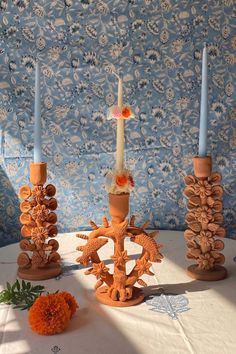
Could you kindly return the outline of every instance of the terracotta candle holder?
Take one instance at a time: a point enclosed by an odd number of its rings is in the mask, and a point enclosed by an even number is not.
[[[111,223],[109,223],[106,217],[103,217],[102,226],[97,226],[92,220],[90,223],[93,230],[88,236],[79,234],[76,236],[86,240],[85,245],[77,247],[77,250],[81,251],[82,255],[76,261],[86,266],[92,261],[92,267],[87,270],[84,274],[92,274],[96,276],[97,282],[95,286],[97,299],[104,304],[117,307],[125,307],[135,305],[139,303],[144,299],[144,295],[141,289],[134,286],[137,283],[142,286],[146,286],[146,284],[141,278],[142,274],[154,275],[150,270],[151,262],[160,262],[163,257],[159,251],[160,246],[155,242],[154,237],[158,234],[158,230],[148,234],[145,230],[149,223],[148,221],[140,227],[135,226],[135,218],[133,215],[130,220],[126,219],[129,209],[129,193],[122,194],[109,194],[109,210],[111,217]],[[124,247],[125,237],[138,244],[142,247],[142,252],[131,271],[127,275],[126,268],[126,264],[130,259]],[[114,264],[113,275],[103,261],[101,261],[97,251],[108,242],[108,238],[112,240],[114,244],[114,254],[110,257]]]
[[[185,177],[186,186],[184,190],[184,194],[188,199],[186,221],[188,227],[184,234],[188,246],[187,258],[195,260],[197,264],[189,266],[187,272],[190,277],[199,280],[211,281],[224,279],[227,275],[227,271],[222,265],[225,260],[225,256],[220,252],[224,247],[223,241],[215,238],[221,237],[225,237],[225,229],[221,226],[223,222],[223,217],[222,213],[223,205],[221,200],[223,195],[223,189],[220,185],[221,179],[220,173],[216,172],[212,172],[212,161],[210,156],[205,157],[193,157],[194,175],[189,175]]]
[[[20,247],[23,252],[20,253],[17,260],[18,266],[18,276],[23,279],[32,280],[42,280],[51,278],[56,276],[61,273],[60,260],[60,256],[57,251],[59,247],[58,241],[52,239],[46,242],[47,238],[52,238],[56,236],[58,232],[56,225],[57,217],[53,211],[57,208],[57,202],[54,196],[56,192],[56,189],[51,183],[44,187],[47,177],[47,163],[30,163],[30,181],[33,185],[33,187],[26,185],[21,187],[19,191],[19,196],[23,200],[20,205],[20,209],[22,213],[20,216],[20,221],[23,225],[21,229],[21,234],[25,239],[20,242]],[[27,251],[32,252],[31,258],[28,254]]]

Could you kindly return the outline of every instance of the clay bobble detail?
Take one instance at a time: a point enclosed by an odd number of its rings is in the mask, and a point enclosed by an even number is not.
[[[184,190],[184,194],[188,199],[186,221],[188,228],[184,234],[187,244],[188,249],[187,256],[188,259],[195,259],[197,263],[197,269],[202,272],[213,271],[217,265],[222,265],[225,261],[225,257],[221,252],[224,248],[224,242],[215,238],[218,237],[225,237],[225,230],[221,225],[223,222],[223,217],[222,213],[223,205],[221,200],[223,195],[223,189],[220,185],[221,179],[220,173],[216,172],[212,173],[209,173],[209,177],[198,177],[191,175],[186,176],[185,179],[186,188]]]
[[[52,239],[47,242],[45,241],[49,238],[55,237],[58,232],[56,225],[57,217],[53,211],[57,209],[57,202],[54,196],[56,192],[56,188],[51,184],[48,184],[45,188],[43,185],[46,180],[46,177],[40,181],[41,177],[37,182],[32,174],[36,164],[31,164],[31,182],[34,184],[32,188],[26,185],[21,187],[19,193],[20,198],[24,200],[20,203],[20,209],[22,213],[20,217],[20,221],[23,225],[21,229],[21,234],[25,239],[20,242],[20,247],[23,252],[20,253],[17,260],[19,267],[18,273],[21,278],[32,279],[34,278],[41,279],[49,278],[60,273],[60,267],[58,264],[60,260],[60,256],[57,251],[59,247],[58,241]],[[28,251],[32,252],[32,256],[30,258],[27,252]],[[44,170],[46,166],[41,166]],[[41,172],[40,169],[36,172]]]

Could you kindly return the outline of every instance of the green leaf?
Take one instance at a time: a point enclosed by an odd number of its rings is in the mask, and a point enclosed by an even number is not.
[[[12,286],[12,291],[13,293],[16,289],[17,287],[17,282],[15,282]]]
[[[6,302],[8,299],[8,294],[7,290],[3,290],[2,292],[1,290],[0,297],[0,304],[2,302]]]
[[[14,308],[23,310],[28,309],[29,309],[37,298],[39,296],[44,292],[45,287],[40,285],[32,286],[33,285],[29,282],[26,283],[23,279],[20,285],[18,278],[12,286],[7,281],[6,287],[7,288],[0,292],[0,302],[14,305]]]
[[[27,306],[22,307],[21,310],[21,311],[26,310],[27,310],[32,306],[25,305]],[[31,303],[31,305],[32,305],[32,304]]]

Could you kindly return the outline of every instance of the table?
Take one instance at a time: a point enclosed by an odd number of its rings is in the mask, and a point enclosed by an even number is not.
[[[225,246],[226,266],[230,276],[224,280],[216,282],[201,282],[190,279],[185,272],[187,265],[192,264],[185,257],[186,248],[182,232],[168,231],[161,231],[157,240],[164,245],[162,252],[165,257],[161,264],[153,264],[152,270],[156,275],[152,277],[148,276],[144,279],[149,285],[145,292],[147,296],[146,301],[139,305],[127,308],[115,308],[100,304],[95,299],[93,288],[95,281],[95,276],[84,276],[84,267],[74,262],[80,253],[74,249],[84,241],[76,238],[74,234],[61,234],[57,238],[60,244],[60,251],[63,261],[63,274],[57,278],[39,282],[46,286],[47,291],[66,290],[71,292],[76,298],[80,305],[80,309],[71,321],[68,330],[62,334],[51,336],[39,336],[31,331],[27,323],[27,311],[13,310],[11,306],[5,305],[0,305],[1,332],[0,337],[0,354],[45,354],[49,353],[70,354],[171,354],[175,353],[182,354],[188,353],[207,354],[236,354],[236,258],[236,241],[225,238]],[[0,249],[1,275],[1,288],[5,285],[6,281],[15,282],[17,266],[15,261],[19,252],[18,244],[14,244]],[[112,244],[108,243],[105,249],[100,250],[102,257],[109,266],[112,249]],[[127,241],[128,252],[135,260],[135,256],[140,250],[136,244]]]

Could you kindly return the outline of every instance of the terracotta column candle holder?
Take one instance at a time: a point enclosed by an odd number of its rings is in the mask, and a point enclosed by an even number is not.
[[[111,223],[109,223],[106,217],[103,217],[102,226],[97,226],[92,220],[90,223],[93,230],[88,236],[79,234],[76,236],[86,240],[85,245],[77,247],[77,250],[81,251],[82,255],[76,261],[86,266],[92,261],[92,267],[87,270],[84,274],[92,274],[96,276],[97,282],[95,286],[97,299],[102,303],[107,305],[119,307],[125,307],[135,305],[143,301],[144,295],[141,288],[135,287],[136,282],[143,287],[147,285],[141,278],[142,274],[154,275],[150,270],[151,262],[160,262],[163,257],[159,251],[160,246],[155,242],[154,237],[158,234],[158,230],[148,234],[145,230],[149,223],[148,221],[140,227],[135,226],[135,218],[133,215],[130,220],[126,219],[129,209],[129,193],[115,194],[109,193],[109,210],[111,217]],[[131,260],[124,246],[125,238],[128,238],[142,247],[142,252],[131,271],[127,275],[126,268],[126,263]],[[113,275],[103,261],[101,261],[97,251],[108,242],[110,238],[114,243],[114,253],[111,257],[114,264]]]
[[[185,177],[186,188],[184,189],[184,193],[188,200],[186,220],[188,227],[184,234],[188,246],[187,258],[195,260],[197,264],[189,266],[187,272],[190,277],[199,280],[211,281],[224,279],[227,275],[227,271],[222,265],[225,260],[224,254],[220,253],[224,247],[223,241],[215,238],[221,237],[225,237],[225,229],[221,226],[223,222],[223,217],[222,213],[223,205],[221,200],[223,195],[223,189],[220,185],[221,179],[220,173],[216,172],[212,172],[212,161],[210,156],[204,157],[193,157],[194,175],[189,175]]]
[[[20,242],[20,247],[23,252],[20,253],[17,260],[18,266],[18,276],[23,279],[32,280],[42,280],[51,278],[56,276],[61,273],[60,260],[60,256],[57,251],[59,247],[58,241],[52,239],[46,242],[47,238],[52,238],[56,236],[58,232],[56,225],[57,217],[53,211],[57,208],[57,202],[54,196],[56,192],[56,189],[51,183],[44,187],[47,177],[47,163],[30,163],[30,181],[33,185],[33,187],[26,185],[21,187],[19,191],[19,196],[23,200],[20,205],[20,209],[22,213],[20,217],[20,221],[23,225],[21,229],[21,234],[25,239]],[[27,251],[32,253],[31,258],[28,254]]]

